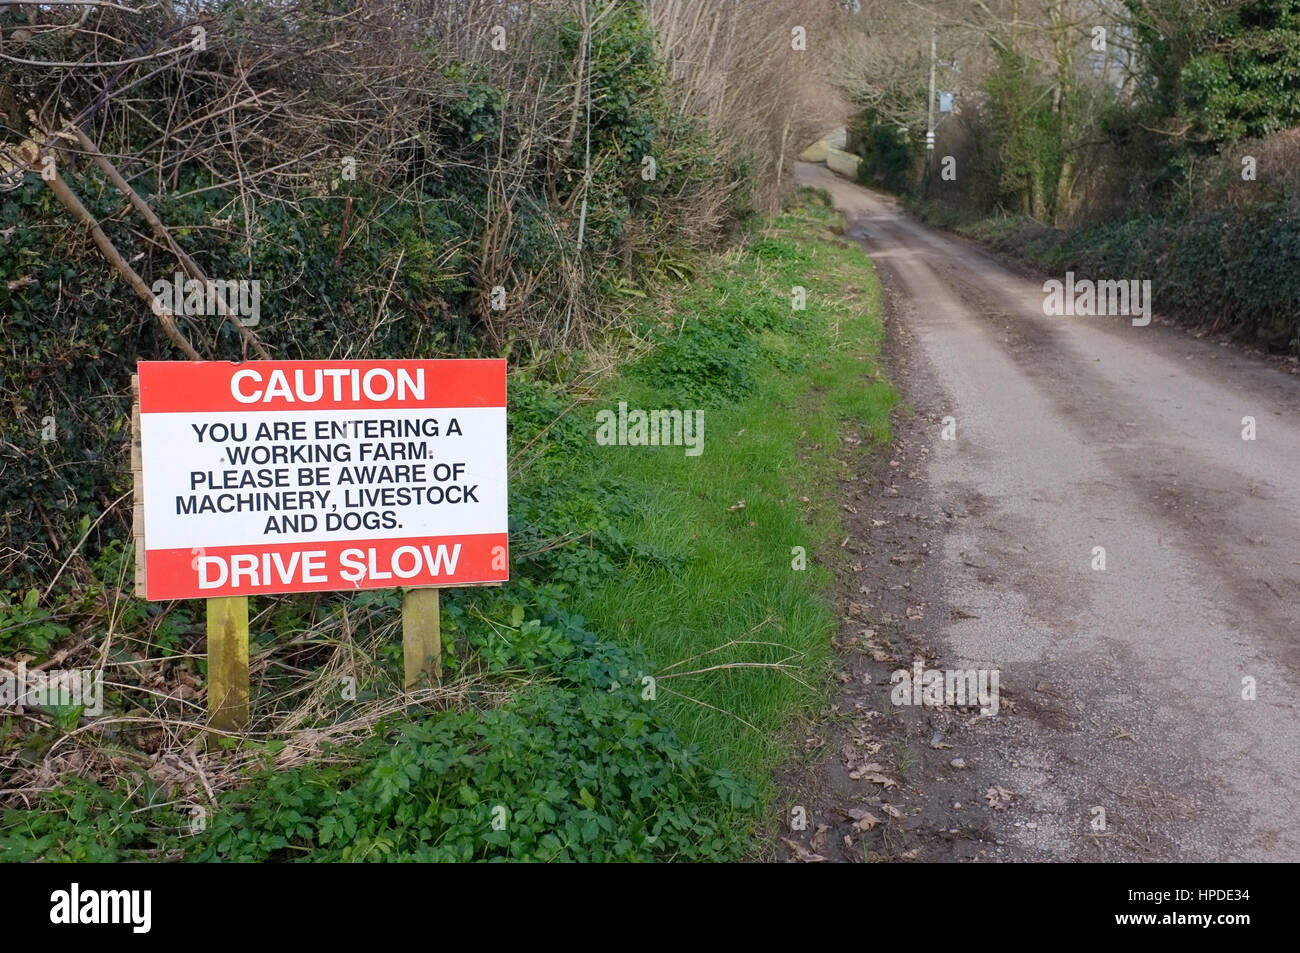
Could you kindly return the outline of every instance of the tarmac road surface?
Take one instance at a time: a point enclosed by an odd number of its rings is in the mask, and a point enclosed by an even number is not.
[[[1300,860],[1300,715],[1300,379],[1283,368],[1159,322],[1136,328],[1127,317],[1044,316],[1042,279],[1028,280],[972,245],[912,221],[893,200],[850,183],[822,166],[798,163],[799,182],[827,190],[894,294],[893,325],[902,324],[932,386],[903,392],[904,400],[933,425],[924,474],[929,502],[948,522],[924,575],[925,599],[948,610],[926,612],[950,664],[997,671],[1013,705],[994,717],[1007,721],[971,766],[1016,792],[1021,818],[998,833],[1022,859]],[[1100,831],[1089,822],[1103,806],[1111,821]],[[1242,439],[1244,417],[1255,419],[1255,440]],[[946,416],[956,439],[941,438]],[[1097,547],[1104,547],[1105,569],[1097,569]],[[1112,851],[1100,838],[1119,836]]]

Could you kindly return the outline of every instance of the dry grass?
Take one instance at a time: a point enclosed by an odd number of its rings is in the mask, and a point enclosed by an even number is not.
[[[442,684],[405,691],[379,658],[383,648],[399,639],[399,619],[387,607],[337,609],[292,636],[250,656],[253,721],[247,733],[227,734],[207,727],[204,689],[192,662],[203,655],[195,650],[159,658],[101,663],[100,657],[109,644],[80,639],[35,669],[91,669],[103,664],[105,692],[117,696],[111,711],[101,716],[82,716],[76,725],[60,732],[51,714],[34,709],[13,717],[23,734],[39,732],[51,739],[38,763],[28,763],[17,746],[0,755],[0,807],[31,807],[33,795],[56,788],[60,780],[74,775],[111,787],[122,779],[144,774],[161,790],[176,789],[189,802],[241,784],[249,769],[269,766],[282,771],[305,763],[347,760],[336,749],[372,736],[376,723],[405,711],[485,710],[504,704],[524,683],[521,673],[487,676],[477,671],[462,672]],[[350,684],[370,700],[347,700],[344,688]],[[284,744],[269,756],[265,744],[273,741]],[[221,737],[239,741],[239,745],[222,745]]]
[[[474,316],[492,345],[590,347],[618,320],[591,291],[596,276],[622,274],[633,261],[653,262],[667,247],[704,248],[728,227],[738,207],[774,211],[794,153],[843,116],[839,98],[821,78],[822,56],[842,12],[834,0],[811,0],[793,5],[775,0],[646,0],[671,82],[666,91],[674,111],[703,119],[732,169],[748,164],[750,176],[730,175],[725,163],[707,181],[679,175],[645,214],[630,217],[617,247],[597,252],[578,238],[586,222],[584,204],[603,201],[569,158],[584,145],[590,76],[585,47],[607,27],[618,6],[610,0],[540,0],[504,5],[493,0],[370,0],[341,15],[310,14],[300,4],[267,0],[239,16],[209,2],[183,2],[20,8],[28,26],[5,30],[0,52],[0,179],[20,175],[24,141],[68,170],[89,166],[75,136],[83,130],[132,183],[148,181],[177,198],[221,187],[233,196],[220,217],[228,219],[232,248],[249,252],[258,238],[258,220],[277,204],[301,217],[303,202],[336,192],[343,157],[354,159],[359,179],[381,186],[383,201],[349,205],[348,242],[363,237],[396,205],[418,202],[432,184],[468,170],[487,184],[475,238],[441,248],[444,264],[463,253],[462,279],[478,291]],[[447,133],[461,121],[465,82],[482,79],[501,94],[496,140],[449,142]],[[538,213],[525,199],[543,194],[550,258],[529,268],[520,265],[521,228]],[[611,174],[614,157],[598,150],[587,157],[593,184]],[[557,23],[577,32],[577,52],[569,58],[554,47]],[[498,285],[512,289],[509,316],[490,308],[490,290]],[[809,52],[790,50],[791,28],[808,30]],[[186,188],[180,176],[198,169],[212,185]],[[504,29],[506,50],[492,49],[493,30]],[[204,50],[190,48],[196,30],[203,30]]]

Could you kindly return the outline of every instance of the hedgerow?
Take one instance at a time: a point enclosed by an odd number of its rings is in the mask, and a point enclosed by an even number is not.
[[[591,33],[590,114],[588,118],[583,24],[560,3],[479,11],[481,21],[434,33],[380,4],[359,24],[306,7],[292,14],[265,0],[212,5],[205,50],[160,70],[74,69],[17,77],[0,72],[0,106],[31,111],[58,173],[146,284],[171,279],[181,266],[95,165],[56,134],[69,117],[50,108],[52,92],[84,111],[73,118],[132,182],[183,250],[211,277],[256,279],[261,287],[260,321],[251,330],[275,358],[411,358],[502,353],[518,361],[592,341],[619,321],[617,302],[605,305],[610,287],[628,287],[658,268],[666,250],[705,247],[742,212],[734,157],[718,155],[699,117],[676,113],[645,8],[621,3]],[[72,551],[78,561],[129,535],[129,383],[136,361],[178,356],[152,314],[58,201],[34,165],[24,173],[4,151],[11,187],[0,206],[0,404],[0,506],[6,547],[0,559],[0,592],[39,586]],[[208,359],[250,358],[234,324],[210,317],[179,317],[180,332]],[[107,10],[100,31],[149,50],[184,25],[153,9],[132,17]],[[77,35],[54,30],[33,35],[26,55],[58,61],[104,58]],[[510,56],[496,55],[485,43],[496,17],[506,17]],[[219,105],[244,87],[267,90],[218,122]],[[737,195],[732,213],[717,218],[718,193]],[[79,547],[81,521],[106,515]],[[185,131],[158,138],[179,110]],[[507,306],[498,312],[489,299],[499,285]],[[18,13],[4,12],[0,31],[17,26]],[[642,175],[647,156],[657,163],[653,178]]]

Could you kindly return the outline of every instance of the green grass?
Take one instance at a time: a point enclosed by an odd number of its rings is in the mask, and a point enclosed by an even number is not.
[[[864,254],[829,233],[832,215],[812,205],[776,220],[738,263],[701,280],[705,285],[682,298],[675,320],[754,329],[758,352],[751,360],[752,389],[741,399],[704,407],[705,436],[702,454],[690,458],[678,447],[597,446],[591,466],[609,482],[627,486],[652,503],[619,528],[625,535],[686,558],[678,573],[652,564],[631,564],[615,579],[579,597],[574,605],[603,636],[635,650],[660,666],[662,716],[707,758],[763,785],[782,753],[781,741],[799,715],[822,700],[828,646],[838,619],[826,597],[831,571],[814,557],[838,545],[841,435],[850,429],[887,440],[894,390],[875,374],[882,336],[880,287]],[[684,388],[639,378],[634,370],[605,386],[596,407],[699,408]],[[685,678],[670,675],[726,663],[774,662],[786,659],[790,671],[732,667]],[[672,664],[707,652],[748,634],[746,643],[728,648],[663,673]],[[807,289],[806,310],[791,310],[791,287]],[[794,546],[807,552],[807,570],[793,570]]]

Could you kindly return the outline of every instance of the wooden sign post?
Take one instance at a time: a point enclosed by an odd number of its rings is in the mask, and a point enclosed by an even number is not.
[[[210,727],[225,731],[245,731],[250,725],[250,701],[248,597],[237,596],[206,599],[208,666],[207,698]]]
[[[207,696],[209,725],[217,730],[237,732],[246,730],[250,723],[249,695],[250,691],[248,632],[248,598],[243,596],[206,599],[206,619],[208,658],[208,687]],[[131,457],[134,491],[133,524],[136,564],[135,584],[137,595],[146,598],[146,546],[144,508],[144,482],[142,476],[142,442],[138,375],[132,375],[132,434]]]
[[[432,684],[441,678],[440,590],[436,588],[404,590],[402,602],[402,620],[404,660],[404,687],[409,689],[417,685],[426,676]]]
[[[207,599],[209,717],[213,728],[240,732],[250,725],[248,596],[402,587],[403,681],[406,688],[441,678],[440,587],[499,584],[508,578],[505,362],[500,360],[141,362],[135,381],[132,454],[138,594],[150,600]]]

